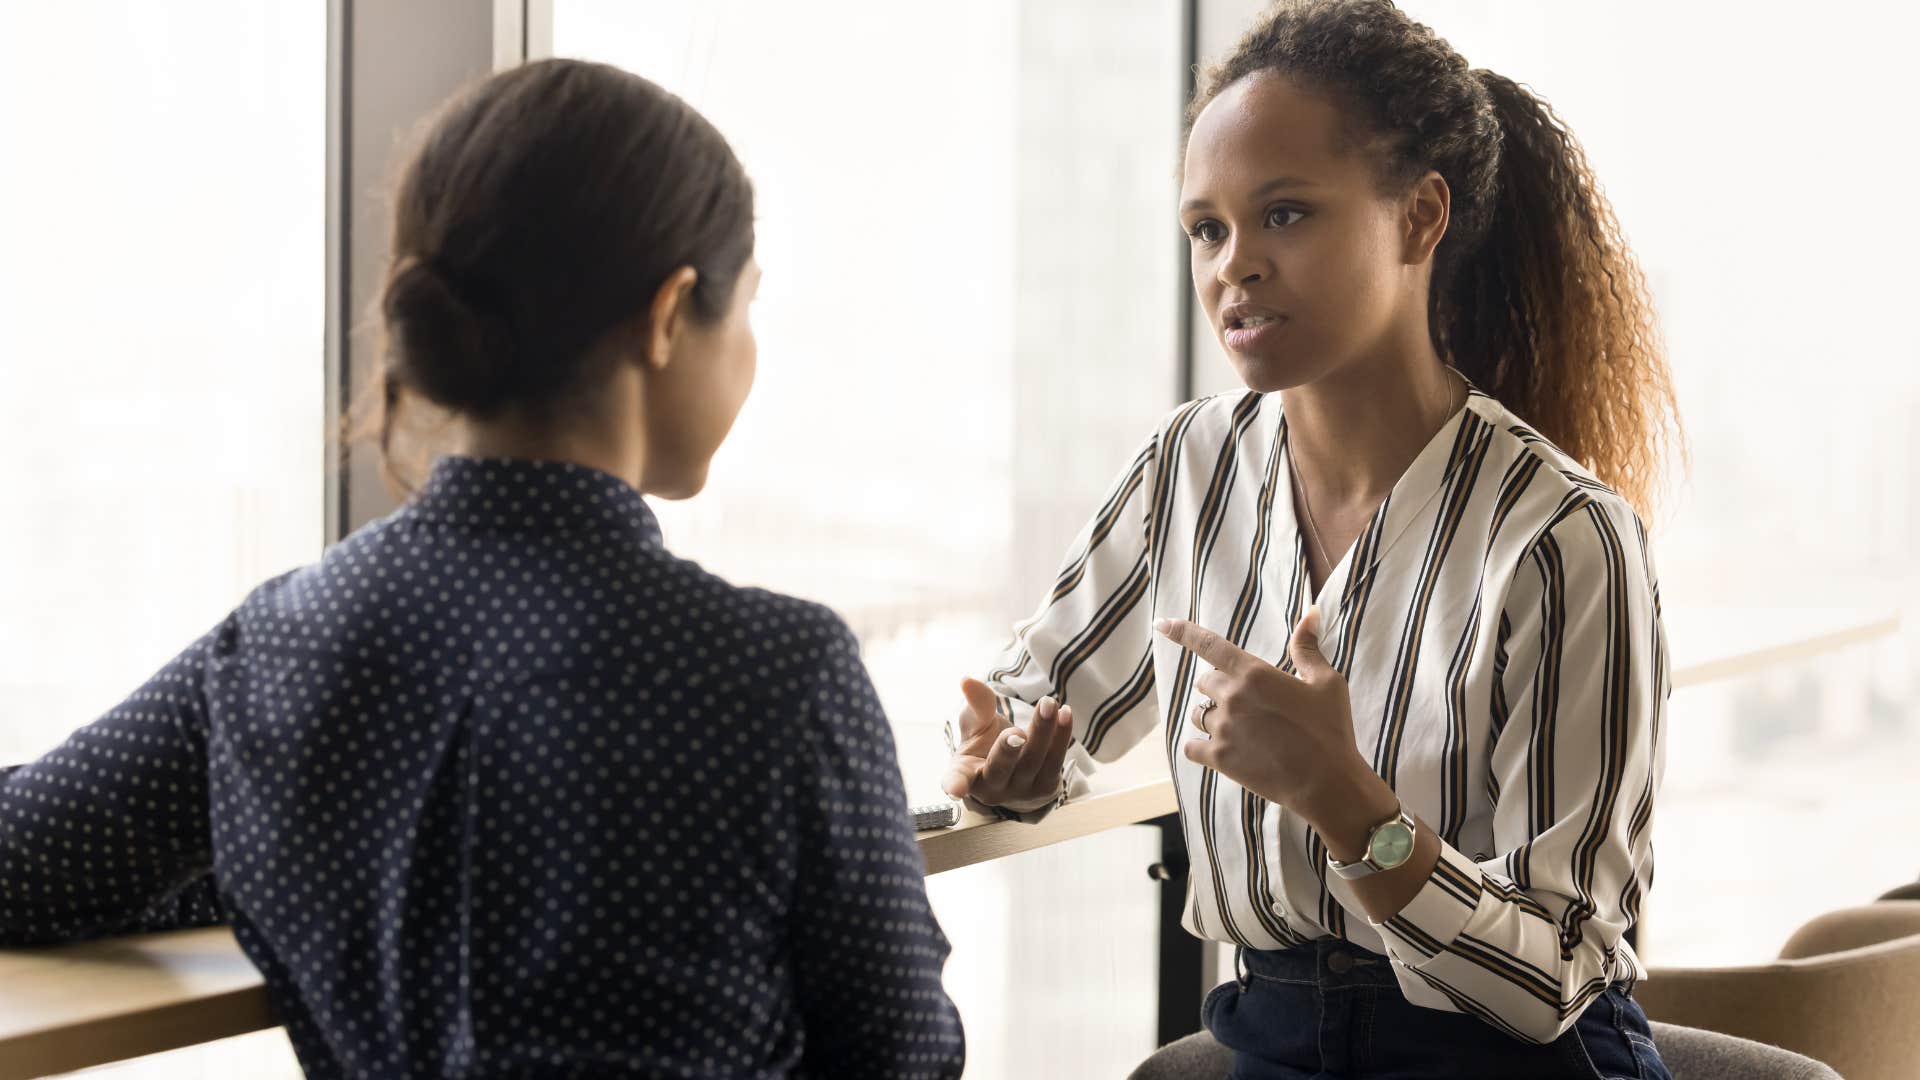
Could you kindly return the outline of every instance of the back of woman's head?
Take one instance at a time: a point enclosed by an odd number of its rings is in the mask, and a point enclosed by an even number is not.
[[[1222,90],[1251,75],[1278,73],[1328,94],[1353,124],[1353,143],[1379,155],[1382,191],[1398,195],[1432,170],[1444,179],[1451,193],[1450,221],[1435,255],[1427,323],[1438,353],[1646,512],[1659,485],[1666,447],[1678,435],[1672,391],[1643,276],[1578,142],[1545,102],[1509,79],[1469,65],[1448,43],[1385,0],[1293,0],[1281,3],[1247,33],[1232,54],[1208,72],[1190,110],[1189,121]]]
[[[752,190],[744,171],[722,136],[692,107],[647,80],[607,65],[548,59],[494,75],[451,103],[435,122],[402,176],[397,193],[389,274],[380,303],[389,343],[382,391],[387,407],[380,440],[384,452],[403,390],[411,390],[453,412],[484,419],[511,407],[539,408],[556,402],[591,378],[590,350],[610,329],[642,313],[670,273],[690,265],[698,275],[686,302],[693,319],[719,320],[753,251]]]

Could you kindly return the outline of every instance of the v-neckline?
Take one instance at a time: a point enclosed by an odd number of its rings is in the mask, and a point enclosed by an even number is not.
[[[1465,403],[1441,426],[1398,478],[1359,534],[1342,554],[1318,589],[1312,587],[1306,527],[1296,509],[1295,470],[1286,416],[1281,410],[1278,436],[1285,467],[1280,470],[1285,505],[1292,520],[1299,562],[1296,570],[1306,587],[1301,590],[1302,599],[1322,612],[1322,640],[1336,633],[1336,624],[1343,624],[1348,600],[1424,508],[1440,492],[1460,459],[1459,444],[1466,416],[1477,413],[1477,402],[1486,396],[1470,386]],[[1305,612],[1305,607],[1290,614],[1295,623]],[[1329,596],[1338,597],[1338,604],[1329,606]],[[1365,566],[1355,565],[1364,558]]]

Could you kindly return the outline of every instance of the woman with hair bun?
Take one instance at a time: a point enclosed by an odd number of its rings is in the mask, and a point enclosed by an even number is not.
[[[454,415],[459,444],[404,507],[344,539],[315,564],[268,582],[119,706],[38,761],[0,774],[0,946],[226,921],[257,967],[307,1074],[316,1077],[958,1077],[964,1050],[958,1016],[940,981],[949,946],[929,908],[889,728],[845,623],[819,605],[726,583],[668,552],[645,498],[695,494],[751,386],[756,356],[747,310],[757,284],[750,184],[726,142],[696,111],[648,81],[609,67],[557,59],[504,71],[455,101],[435,123],[400,182],[382,313],[390,345],[381,449],[406,406],[420,398]]]

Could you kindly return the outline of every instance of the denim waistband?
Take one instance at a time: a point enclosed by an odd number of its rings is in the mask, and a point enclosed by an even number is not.
[[[1320,939],[1282,950],[1272,951],[1242,948],[1237,951],[1237,968],[1243,986],[1249,975],[1276,982],[1327,987],[1397,987],[1398,980],[1387,957],[1342,940]]]

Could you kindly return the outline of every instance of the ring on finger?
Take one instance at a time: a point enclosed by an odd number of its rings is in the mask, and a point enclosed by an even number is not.
[[[1217,706],[1217,702],[1209,698],[1202,696],[1195,707],[1192,719],[1192,723],[1195,728],[1204,734],[1211,734],[1206,724],[1206,716],[1208,712]]]

